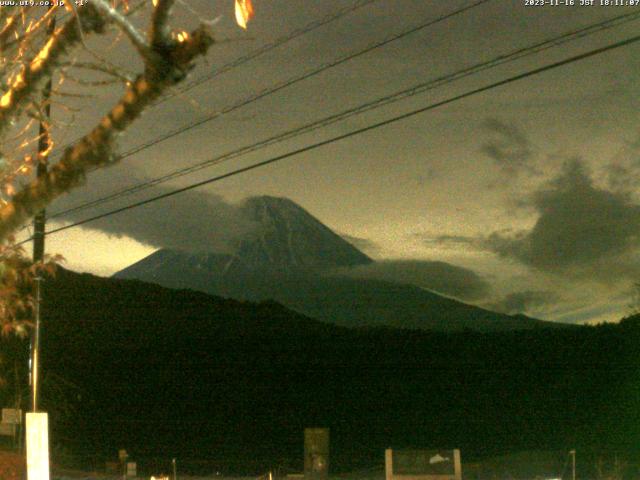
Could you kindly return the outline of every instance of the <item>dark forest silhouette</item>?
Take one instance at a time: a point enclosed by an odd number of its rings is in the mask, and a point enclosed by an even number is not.
[[[52,443],[81,463],[113,455],[118,448],[126,448],[140,463],[177,456],[196,470],[218,468],[227,472],[250,473],[280,466],[295,470],[301,467],[301,431],[308,426],[328,426],[332,433],[332,470],[343,471],[380,464],[384,447],[460,448],[466,461],[526,450],[579,450],[584,458],[636,459],[640,442],[640,372],[637,363],[640,340],[640,316],[611,325],[485,333],[472,332],[446,333],[386,328],[349,329],[312,320],[272,302],[255,303],[234,301],[187,290],[173,290],[137,281],[108,279],[61,270],[57,279],[45,282],[42,370],[44,374],[43,407],[51,412]],[[14,349],[14,359],[26,353],[24,345]],[[8,404],[11,389],[1,391]]]

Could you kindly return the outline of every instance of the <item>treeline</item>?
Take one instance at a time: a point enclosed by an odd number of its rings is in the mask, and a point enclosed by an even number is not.
[[[468,461],[522,450],[579,450],[583,454],[636,461],[640,445],[640,369],[639,364],[640,318],[629,318],[615,325],[483,334],[470,331],[455,334],[393,329],[348,329],[310,320],[271,302],[255,304],[222,299],[195,292],[171,290],[140,282],[108,279],[62,272],[58,280],[47,282],[45,296],[42,367],[47,379],[42,398],[52,415],[52,441],[79,455],[113,456],[117,448],[125,448],[139,461],[177,457],[200,472],[255,473],[278,467],[292,471],[302,469],[302,430],[310,425],[331,427],[332,470],[343,471],[382,463],[384,447],[460,448]]]

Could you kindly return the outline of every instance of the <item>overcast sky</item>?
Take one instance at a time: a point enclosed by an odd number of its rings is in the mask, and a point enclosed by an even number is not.
[[[521,312],[544,319],[571,322],[614,321],[627,313],[635,282],[640,281],[640,200],[637,187],[640,176],[640,143],[638,81],[640,70],[640,47],[634,44],[507,85],[265,167],[135,210],[48,237],[47,251],[64,254],[69,268],[107,276],[161,247],[216,248],[246,227],[234,214],[234,204],[248,196],[265,194],[288,197],[381,262],[374,275],[415,283],[467,301],[510,313]],[[204,160],[394,92],[624,13],[639,11],[640,7],[598,6],[525,6],[525,0],[494,0],[348,62],[128,158],[119,165],[91,174],[86,185],[54,203],[51,213]],[[254,93],[474,1],[379,0],[157,106],[121,138],[121,151],[226,107]],[[430,104],[516,74],[636,35],[639,22],[634,21],[478,74],[185,177],[175,179],[156,188],[65,218],[75,220],[209,177]],[[246,33],[234,26],[230,1],[183,0],[204,19],[222,16],[213,29],[221,41],[191,75],[194,80],[237,58],[356,1],[254,0],[257,15]],[[75,117],[75,127],[64,134],[69,141],[105,111],[117,92],[105,90]],[[178,3],[178,14],[184,22],[197,23],[193,12]],[[49,222],[49,229],[62,224],[60,218]],[[53,110],[61,118],[69,113]]]

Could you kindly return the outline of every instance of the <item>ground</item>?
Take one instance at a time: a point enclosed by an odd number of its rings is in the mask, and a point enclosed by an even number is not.
[[[0,449],[0,480],[23,480],[25,468],[24,462],[24,458],[18,454],[13,452],[1,451]]]

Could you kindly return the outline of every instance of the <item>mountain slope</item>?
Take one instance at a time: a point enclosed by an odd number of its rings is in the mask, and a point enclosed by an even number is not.
[[[639,378],[634,361],[640,336],[638,321],[596,328],[550,329],[486,334],[470,332],[452,334],[388,329],[348,329],[311,320],[273,303],[256,304],[227,300],[192,291],[176,291],[138,281],[107,279],[61,271],[58,279],[44,283],[42,360],[44,409],[51,411],[52,444],[62,443],[81,453],[113,456],[119,447],[127,449],[143,471],[166,469],[154,459],[179,458],[184,471],[209,473],[214,469],[256,474],[280,465],[295,471],[301,469],[301,431],[310,425],[331,427],[333,471],[380,463],[385,446],[443,448],[447,446],[462,448],[465,458],[529,448],[579,448],[585,459],[589,448],[598,454],[636,452],[640,441],[637,416]],[[65,402],[50,395],[70,388]]]
[[[356,266],[373,263],[369,257],[347,242],[295,203],[285,198],[262,196],[249,198],[242,204],[240,211],[246,221],[254,225],[250,232],[245,234],[229,247],[229,252],[209,252],[193,254],[163,249],[117,273],[115,277],[126,278],[134,278],[138,275],[153,275],[157,271],[166,276],[170,269],[182,266],[222,277],[226,275],[241,274],[257,271],[267,271],[273,273],[283,273]]]
[[[317,268],[346,267],[366,264],[373,262],[370,258],[336,234],[301,207],[288,199],[268,196],[247,198],[241,209],[247,218],[259,225],[252,237],[242,239],[232,259],[241,262],[246,269],[259,269],[267,266],[274,269],[283,270]]]
[[[340,268],[369,264],[373,261],[290,200],[271,197],[256,197],[247,200],[242,207],[246,214],[256,225],[255,232],[239,240],[230,253],[202,253],[198,254],[162,249],[115,274],[114,278],[137,279],[152,282],[171,288],[188,288],[235,299],[258,301],[272,299],[296,311],[320,320],[346,326],[384,325],[450,331],[473,329],[484,331],[526,329],[550,324],[521,315],[511,316],[496,313],[447,298],[414,286],[369,279],[359,279],[330,273]]]
[[[550,322],[544,322],[521,315],[504,315],[473,306],[412,286],[371,279],[357,279],[341,276],[328,276],[311,272],[274,273],[268,270],[254,270],[250,272],[226,271],[223,275],[215,268],[225,264],[225,257],[212,255],[199,262],[195,256],[186,253],[167,250],[160,250],[133,267],[117,274],[115,278],[134,278],[159,284],[171,288],[188,288],[220,296],[242,300],[256,301],[273,300],[312,318],[345,326],[392,326],[404,328],[434,329],[441,331],[457,331],[468,329],[483,331],[524,329],[557,325]]]

